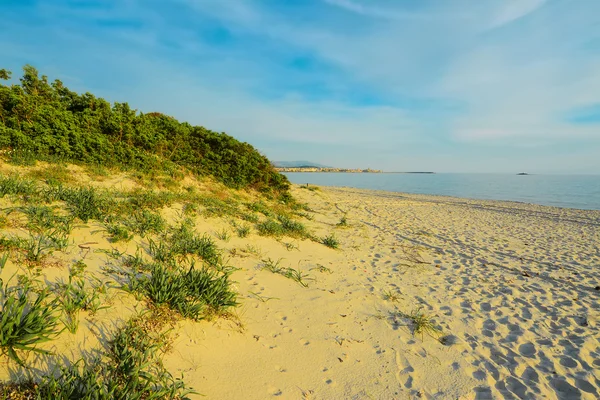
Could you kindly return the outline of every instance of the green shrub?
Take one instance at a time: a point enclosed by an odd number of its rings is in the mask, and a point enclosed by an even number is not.
[[[248,143],[241,142],[226,134],[214,132],[202,127],[179,122],[173,118],[159,113],[139,113],[126,103],[110,103],[89,93],[78,94],[69,90],[58,80],[51,83],[33,67],[25,65],[20,84],[5,85],[0,83],[0,99],[12,99],[0,102],[0,148],[10,151],[7,159],[14,163],[32,165],[37,160],[73,162],[107,168],[113,167],[166,175],[178,180],[185,169],[197,175],[210,175],[226,185],[235,188],[253,188],[263,192],[278,194],[288,192],[290,184],[286,177],[275,170],[269,161]]]

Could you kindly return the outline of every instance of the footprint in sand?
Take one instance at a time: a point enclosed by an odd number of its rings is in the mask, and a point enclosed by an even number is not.
[[[280,396],[282,395],[282,391],[279,389],[273,386],[270,386],[267,391],[269,395],[274,396]]]
[[[408,360],[405,356],[401,355],[399,351],[395,350],[395,359],[398,370],[395,375],[398,383],[402,384],[408,389],[412,388],[414,380],[411,374],[415,370],[410,364]]]
[[[300,339],[299,342],[300,345],[306,346],[310,344],[310,341],[309,341],[305,339]]]

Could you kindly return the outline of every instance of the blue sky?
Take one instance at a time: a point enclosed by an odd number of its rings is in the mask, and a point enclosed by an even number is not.
[[[343,167],[379,168],[387,170],[431,170],[441,172],[469,172],[600,173],[600,0],[524,0],[161,0],[4,0],[0,2],[1,65],[18,75],[23,64],[30,63],[52,79],[59,78],[73,90],[88,91],[114,101],[125,101],[142,112],[159,111],[207,128],[226,132],[252,144],[273,160],[307,160]]]

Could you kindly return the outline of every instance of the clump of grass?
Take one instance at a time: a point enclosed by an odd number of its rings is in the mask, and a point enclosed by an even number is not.
[[[304,287],[308,287],[308,284],[305,280],[310,279],[308,274],[306,274],[299,270],[300,269],[287,268],[282,275],[286,277],[287,278],[291,279],[299,284]]]
[[[261,201],[257,201],[252,203],[247,203],[246,206],[249,210],[256,212],[258,212],[266,216],[267,217],[273,217],[274,215],[273,211],[263,202]]]
[[[24,180],[14,175],[8,176],[0,176],[0,199],[7,195],[28,196],[35,194],[36,188],[34,182],[28,180]]]
[[[17,351],[29,352],[31,351],[42,354],[49,354],[51,353],[36,346],[50,340],[58,334],[58,317],[54,311],[55,303],[49,300],[49,290],[36,291],[30,284],[14,288],[9,288],[7,284],[0,288],[0,313],[1,317],[0,330],[0,348],[1,352],[20,365],[24,365],[23,360],[18,356]]]
[[[401,298],[399,294],[394,292],[391,290],[384,290],[383,293],[383,299],[386,300],[393,302],[396,302],[400,300]]]
[[[259,223],[256,226],[257,231],[260,236],[281,236],[284,232],[282,226],[274,220],[270,219]]]
[[[336,226],[341,227],[346,227],[348,224],[347,216],[345,215],[343,215],[340,219],[340,220],[336,225]]]
[[[321,238],[320,241],[324,245],[333,249],[337,249],[339,247],[339,243],[337,239],[333,233],[329,235]]]
[[[270,259],[272,258],[269,258],[261,260],[262,264],[262,268],[260,269],[264,269],[269,271],[273,273],[281,273],[284,269],[280,264],[282,259],[274,260]]]
[[[91,219],[102,220],[106,214],[107,202],[106,196],[102,195],[98,190],[92,187],[81,187],[74,189],[65,189],[60,184],[57,188],[52,188],[53,193],[49,193],[50,197],[55,197],[56,200],[62,200],[66,202],[73,216],[78,218],[86,224]]]
[[[207,268],[195,269],[193,262],[186,273],[177,268],[172,269],[161,263],[157,263],[152,266],[149,274],[138,277],[134,277],[133,288],[146,296],[157,306],[165,305],[176,311],[184,317],[194,320],[200,320],[223,314],[230,308],[237,305],[236,299],[237,295],[231,288],[228,274],[220,274]]]
[[[196,216],[199,210],[197,204],[192,202],[189,202],[184,204],[182,210],[185,216]]]
[[[231,239],[229,231],[227,229],[223,228],[222,230],[216,232],[215,235],[217,238],[226,242],[227,242]]]
[[[47,255],[51,253],[54,248],[55,244],[48,236],[44,234],[40,234],[32,235],[30,233],[30,237],[22,242],[24,246],[25,253],[25,257],[28,261],[33,262],[39,262]]]
[[[133,218],[128,222],[128,227],[136,233],[137,233],[141,236],[144,236],[149,233],[158,233],[162,232],[165,228],[166,224],[164,220],[160,214],[149,211],[144,209],[133,214]]]
[[[425,333],[434,338],[437,338],[442,332],[435,325],[432,321],[430,316],[429,316],[422,311],[422,305],[417,308],[412,310],[410,314],[401,313],[401,316],[407,319],[411,322],[412,328],[412,332],[413,336],[420,335],[422,340]]]
[[[246,221],[253,223],[258,223],[259,221],[259,217],[253,214],[245,213],[240,215],[240,218]]]
[[[120,224],[116,223],[106,223],[105,225],[106,231],[109,236],[109,240],[114,243],[122,241],[128,241],[133,238],[133,234],[124,226]]]
[[[65,326],[71,333],[75,333],[78,329],[79,323],[78,313],[82,310],[88,311],[93,314],[102,308],[100,298],[100,293],[103,289],[99,286],[88,288],[85,281],[80,275],[83,270],[82,266],[76,263],[72,269],[67,283],[60,283],[56,285],[57,298],[65,314],[63,322]]]
[[[305,237],[307,232],[305,227],[302,223],[293,220],[288,217],[283,215],[279,215],[278,220],[281,225],[281,228],[284,234],[291,236],[298,237]]]
[[[236,227],[236,232],[238,236],[238,237],[243,238],[247,237],[249,235],[250,231],[250,227],[246,225],[241,225]]]
[[[216,197],[201,197],[199,200],[200,204],[205,207],[204,214],[209,217],[222,217],[228,215],[236,215],[238,212],[237,207],[231,201],[227,202]]]
[[[193,254],[199,257],[210,265],[215,266],[221,263],[221,254],[214,242],[210,237],[205,235],[199,236],[194,232],[190,223],[185,221],[180,226],[170,237],[169,240],[172,250],[174,254],[185,255]]]
[[[258,247],[254,245],[247,244],[244,250],[248,253],[253,255],[257,257],[261,257],[262,253],[262,250]]]

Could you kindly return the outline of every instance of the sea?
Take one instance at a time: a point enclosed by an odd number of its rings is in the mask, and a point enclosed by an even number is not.
[[[475,199],[515,201],[566,208],[600,210],[600,175],[553,175],[479,174],[438,173],[432,174],[410,173],[300,173],[284,173],[292,183],[356,188],[420,194],[439,195]]]

